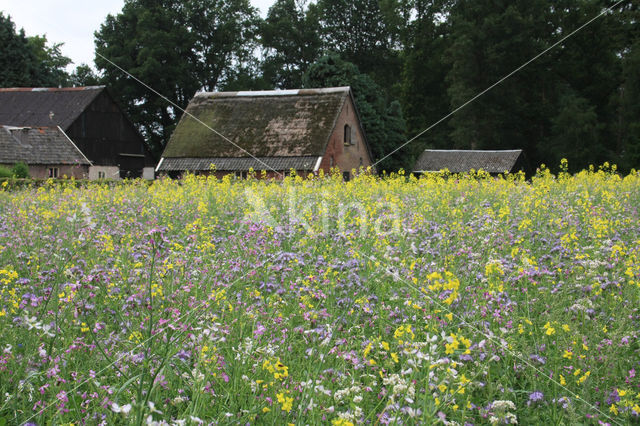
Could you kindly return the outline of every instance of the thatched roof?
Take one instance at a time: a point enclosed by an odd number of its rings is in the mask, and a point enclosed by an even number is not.
[[[257,170],[266,168],[264,163],[253,161],[229,164],[230,159],[250,158],[269,159],[274,163],[273,169],[282,170],[280,163],[293,168],[300,166],[295,160],[281,160],[286,158],[295,157],[304,163],[315,160],[324,154],[339,114],[350,92],[349,86],[340,88],[244,92],[200,93],[194,97],[171,137],[162,156],[164,160],[157,169],[168,171],[170,166],[178,167],[173,159],[191,159],[187,162],[181,162],[179,167],[188,166],[187,170],[193,170],[200,162],[207,165],[213,162],[219,170],[235,170],[250,164]],[[270,166],[270,161],[264,161]]]
[[[432,150],[428,149],[423,152],[417,161],[414,167],[414,172],[436,172],[446,169],[453,173],[459,173],[468,172],[471,170],[483,170],[490,173],[497,173],[512,172],[523,150]]]

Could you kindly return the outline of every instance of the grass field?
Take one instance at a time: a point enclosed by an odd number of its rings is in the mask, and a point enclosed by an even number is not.
[[[359,178],[344,184],[338,176],[304,180],[292,176],[283,183],[197,178],[82,188],[51,183],[38,188],[10,191],[0,186],[0,424],[200,424],[430,424],[522,424],[631,423],[640,421],[640,175],[619,176],[608,167],[573,175],[542,172],[527,182],[518,176],[496,179],[479,176]]]

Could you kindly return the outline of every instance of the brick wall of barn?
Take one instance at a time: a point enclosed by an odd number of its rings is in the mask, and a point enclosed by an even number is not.
[[[348,97],[338,118],[327,148],[320,165],[320,169],[323,169],[327,174],[332,167],[338,167],[341,171],[350,173],[352,169],[358,170],[361,166],[366,167],[372,165],[372,162],[364,142],[364,138],[360,128],[354,106],[350,97]],[[351,143],[345,140],[345,124],[350,127],[349,135],[350,133]]]
[[[62,178],[65,176],[68,178],[73,177],[76,179],[88,179],[89,166],[73,165],[28,165],[30,177],[36,179],[46,179],[50,177],[50,168],[57,168],[58,178]],[[14,164],[4,165],[0,164],[2,166],[11,169]]]

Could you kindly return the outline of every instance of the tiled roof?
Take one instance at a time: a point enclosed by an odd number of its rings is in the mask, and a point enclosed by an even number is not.
[[[163,154],[162,158],[244,158],[253,155],[257,157],[317,157],[323,155],[339,114],[350,92],[350,87],[311,89],[253,92],[200,93],[194,97],[187,108],[188,114],[184,114],[171,137]]]
[[[88,106],[105,88],[104,86],[91,86],[87,87],[65,88],[0,88],[0,124],[20,126],[59,126],[66,131],[69,127]]]
[[[166,172],[173,171],[182,171],[186,170],[195,171],[202,171],[211,170],[211,166],[214,165],[216,170],[225,171],[247,171],[251,168],[257,172],[263,170],[289,171],[289,169],[314,171],[320,157],[312,156],[305,156],[301,157],[257,157],[256,159],[248,157],[244,158],[163,158],[159,164],[157,170]]]
[[[414,167],[414,172],[431,172],[446,169],[453,173],[460,173],[467,172],[471,170],[483,170],[490,173],[497,173],[512,172],[515,165],[523,150],[425,150],[419,158]]]
[[[0,164],[14,164],[18,162],[23,162],[27,164],[70,164],[87,165],[91,164],[60,128],[56,127],[22,127],[0,126]]]

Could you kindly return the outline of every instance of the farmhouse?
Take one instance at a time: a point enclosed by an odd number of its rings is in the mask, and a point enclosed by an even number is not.
[[[322,170],[326,172],[335,167],[343,171],[344,179],[350,179],[352,170],[372,165],[372,156],[356,109],[352,91],[348,86],[338,88],[237,92],[199,93],[192,99],[167,145],[156,171],[178,176],[185,171],[208,174],[212,171],[219,177],[231,173],[244,178],[250,170],[267,171],[267,177],[277,178],[293,170],[302,176]]]
[[[452,173],[464,173],[473,170],[477,171],[480,170],[493,174],[519,171],[522,167],[522,150],[437,150],[427,149],[419,157],[413,169],[413,173],[437,172],[445,169]]]
[[[104,86],[92,86],[90,87],[62,88],[0,88],[0,125],[35,127],[59,127],[75,144],[91,163],[88,175],[89,179],[108,178],[142,177],[153,180],[155,163],[143,139],[110,95]]]
[[[17,163],[22,162],[28,164],[30,175],[35,178],[56,178],[65,176],[80,179],[87,178],[91,163],[59,127],[20,127],[0,126],[0,165],[10,168]]]

